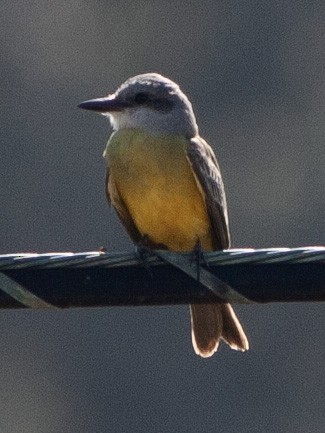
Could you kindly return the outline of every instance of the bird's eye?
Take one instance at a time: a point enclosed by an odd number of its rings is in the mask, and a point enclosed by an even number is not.
[[[139,104],[139,105],[147,103],[149,100],[149,95],[145,93],[139,92],[141,93],[137,93],[134,98],[135,103]]]

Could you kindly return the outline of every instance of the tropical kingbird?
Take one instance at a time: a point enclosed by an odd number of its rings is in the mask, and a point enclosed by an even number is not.
[[[203,251],[222,250],[230,247],[227,208],[223,183],[216,157],[211,147],[200,137],[191,103],[186,96],[174,82],[156,73],[149,73],[130,78],[118,88],[116,92],[103,98],[89,100],[80,104],[80,108],[96,111],[108,116],[114,130],[109,139],[104,154],[107,164],[106,188],[108,201],[112,204],[134,243],[143,243],[153,249],[167,249],[173,251],[193,251],[196,245],[200,245]],[[222,338],[232,349],[244,351],[249,348],[248,340],[234,311],[230,304],[215,303],[190,305],[192,330],[192,341],[195,352],[203,357],[209,357],[216,351]]]

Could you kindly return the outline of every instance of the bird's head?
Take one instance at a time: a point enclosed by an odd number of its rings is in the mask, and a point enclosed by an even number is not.
[[[119,87],[116,92],[103,98],[89,100],[82,103],[78,106],[81,108],[95,111],[108,116],[114,129],[117,130],[128,128],[140,129],[157,135],[166,134],[182,135],[190,138],[198,134],[198,130],[191,103],[176,83],[156,73],[149,73],[140,75],[130,78]]]

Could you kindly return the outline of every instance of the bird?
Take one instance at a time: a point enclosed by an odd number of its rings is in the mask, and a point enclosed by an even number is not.
[[[200,136],[192,105],[187,96],[175,82],[157,73],[146,73],[129,78],[113,93],[105,97],[88,100],[78,104],[80,108],[100,113],[108,117],[113,131],[110,136],[103,155],[107,164],[106,193],[109,204],[113,206],[132,241],[136,244],[144,243],[150,249],[163,249],[178,252],[193,251],[198,244],[203,251],[221,250],[230,248],[230,239],[227,206],[224,186],[218,162],[212,147]],[[248,351],[249,343],[239,320],[230,304],[217,302],[210,304],[190,304],[192,342],[195,353],[204,358],[211,357],[217,350],[222,340],[233,349],[240,351]]]

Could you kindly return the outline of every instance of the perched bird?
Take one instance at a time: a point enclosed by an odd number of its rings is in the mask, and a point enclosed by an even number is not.
[[[108,116],[114,130],[109,139],[104,153],[107,163],[106,189],[108,201],[112,204],[134,243],[140,243],[145,240],[145,244],[153,249],[167,249],[173,251],[192,251],[198,243],[203,251],[222,250],[230,247],[227,208],[223,183],[218,163],[212,148],[200,137],[191,103],[176,83],[156,73],[147,73],[130,78],[119,87],[116,92],[103,98],[89,100],[79,104],[80,108],[96,111]],[[249,348],[248,340],[234,311],[230,304],[190,304],[193,346],[196,353],[203,357],[209,357],[217,350],[220,340],[224,340],[232,349],[244,351]]]

